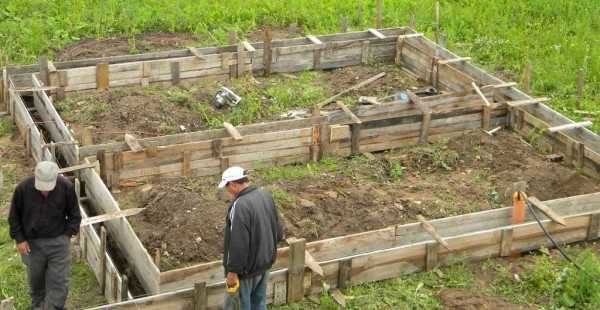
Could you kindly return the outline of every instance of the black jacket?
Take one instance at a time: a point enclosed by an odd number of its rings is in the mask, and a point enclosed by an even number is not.
[[[34,177],[30,177],[21,182],[16,188],[13,196],[9,214],[10,236],[18,243],[28,240],[40,238],[53,238],[64,234],[71,236],[78,233],[81,217],[77,199],[74,187],[70,181],[62,176],[58,176],[56,187],[45,197],[34,186]]]
[[[270,194],[255,187],[251,186],[239,193],[228,209],[224,235],[224,253],[223,262],[225,273],[234,272],[241,278],[253,277],[269,269],[275,261],[277,253],[277,243],[283,239],[283,229],[279,219],[274,201]]]

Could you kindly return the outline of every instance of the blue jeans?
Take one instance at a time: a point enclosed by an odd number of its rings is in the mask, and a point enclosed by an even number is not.
[[[225,292],[224,310],[266,310],[266,292],[269,276],[269,272],[268,270],[263,273],[253,277],[249,278],[240,279],[240,288],[237,294],[232,296]]]

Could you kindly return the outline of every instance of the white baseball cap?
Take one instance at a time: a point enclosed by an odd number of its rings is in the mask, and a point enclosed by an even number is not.
[[[55,188],[58,174],[59,170],[57,164],[51,161],[40,161],[36,166],[34,174],[35,180],[34,186],[37,190],[42,191],[51,191]]]
[[[233,166],[228,168],[223,172],[221,181],[218,186],[218,188],[223,188],[226,186],[228,182],[239,180],[244,178],[247,177],[245,170],[241,167],[237,166]]]

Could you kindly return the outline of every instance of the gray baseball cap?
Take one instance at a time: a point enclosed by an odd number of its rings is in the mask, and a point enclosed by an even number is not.
[[[51,161],[40,161],[36,166],[34,174],[35,178],[35,188],[40,191],[51,191],[55,188],[58,174],[59,170],[57,164]]]

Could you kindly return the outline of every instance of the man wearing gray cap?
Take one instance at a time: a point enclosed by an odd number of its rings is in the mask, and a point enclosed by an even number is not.
[[[15,240],[17,249],[26,265],[32,302],[32,309],[63,309],[67,298],[70,269],[70,237],[78,233],[81,219],[77,198],[74,187],[70,181],[59,174],[58,166],[52,161],[41,161],[36,166],[34,176],[23,180],[16,188],[13,196],[9,214],[10,236]]]

